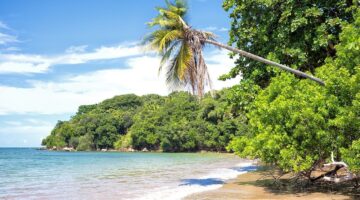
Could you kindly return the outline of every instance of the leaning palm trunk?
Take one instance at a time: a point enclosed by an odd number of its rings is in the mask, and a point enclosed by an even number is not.
[[[200,40],[202,44],[208,43],[227,50],[237,53],[241,55],[252,59],[266,64],[275,66],[280,68],[281,69],[285,70],[302,77],[307,78],[316,82],[320,84],[321,85],[325,85],[325,83],[320,79],[316,77],[310,75],[298,70],[289,67],[264,58],[245,51],[238,49],[232,47],[218,42],[206,36],[212,33],[200,31],[192,29],[188,26],[186,24],[180,17],[180,21],[183,23],[184,27],[186,33],[188,33],[187,39],[190,40]]]
[[[239,54],[241,55],[252,59],[266,64],[275,66],[287,71],[288,71],[299,76],[313,80],[322,85],[325,85],[325,83],[320,79],[316,77],[310,75],[298,70],[290,68],[290,67],[274,62],[261,57],[242,50],[238,49],[232,47],[218,42],[213,40],[205,39],[203,42],[211,44],[228,50]]]

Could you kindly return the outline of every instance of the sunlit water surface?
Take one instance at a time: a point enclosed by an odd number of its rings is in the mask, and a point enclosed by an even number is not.
[[[65,152],[43,151],[27,148],[0,148],[0,199],[101,199],[180,199],[193,193],[219,188],[226,181],[250,169],[248,161],[244,161],[233,155],[213,153],[131,153],[109,152]]]

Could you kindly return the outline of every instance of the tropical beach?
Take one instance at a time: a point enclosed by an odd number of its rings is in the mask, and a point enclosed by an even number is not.
[[[80,0],[72,2],[64,0],[43,1],[3,0],[0,4],[0,199],[50,199],[189,200],[222,199],[226,200],[245,199],[360,199],[360,2],[356,0],[268,0],[158,0],[154,1]]]

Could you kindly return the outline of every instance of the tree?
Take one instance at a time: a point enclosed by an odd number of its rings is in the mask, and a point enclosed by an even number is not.
[[[227,98],[231,93],[232,89],[224,89],[223,91],[213,92],[214,95],[207,94],[200,100],[187,92],[175,92],[165,97],[157,95],[146,95],[141,97],[133,95],[120,95],[91,106],[80,106],[78,112],[68,121],[59,121],[47,138],[43,140],[43,144],[50,148],[55,146],[59,149],[66,147],[72,147],[78,150],[99,150],[104,148],[111,149],[113,148],[120,149],[132,148],[136,150],[140,150],[147,148],[148,150],[173,152],[206,150],[211,151],[224,151],[228,143],[233,137],[247,133],[244,116],[236,112],[237,106],[228,102]],[[244,95],[244,99],[251,99],[251,95]]]
[[[193,93],[198,94],[201,98],[204,94],[204,87],[211,84],[209,75],[207,71],[207,67],[203,55],[202,50],[206,44],[211,44],[228,50],[241,55],[266,64],[272,65],[291,72],[299,76],[305,77],[324,85],[324,81],[300,71],[291,68],[286,66],[266,59],[242,50],[234,48],[218,42],[214,40],[214,34],[209,32],[192,29],[183,19],[187,11],[186,3],[182,0],[175,0],[174,4],[166,0],[166,8],[157,8],[160,14],[149,23],[150,28],[156,26],[159,28],[145,38],[145,44],[148,44],[150,48],[156,50],[162,57],[159,70],[161,70],[164,64],[168,64],[166,73],[168,86],[173,87],[186,86],[190,87]]]
[[[249,120],[249,132],[233,140],[228,147],[239,155],[246,157],[259,158],[266,163],[274,164],[284,171],[297,173],[303,175],[312,180],[318,180],[311,177],[311,172],[330,160],[332,153],[336,161],[344,161],[349,165],[349,169],[358,176],[360,172],[360,150],[359,146],[360,134],[360,88],[359,84],[360,78],[360,60],[356,57],[359,55],[360,43],[359,37],[360,31],[360,10],[358,10],[353,24],[344,24],[343,30],[340,34],[340,43],[335,47],[338,55],[335,59],[327,59],[326,63],[315,71],[317,75],[326,81],[327,85],[323,88],[313,84],[307,80],[300,80],[283,73],[271,79],[269,86],[260,91],[254,102],[250,106],[247,116]]]
[[[94,148],[93,141],[93,135],[90,134],[86,134],[80,137],[79,138],[79,143],[77,147],[77,150],[80,151],[89,151],[93,149]]]
[[[250,52],[254,52],[264,57],[284,64],[303,71],[310,71],[314,73],[316,68],[323,65],[326,57],[334,57],[336,53],[335,45],[339,44],[339,33],[344,22],[353,23],[353,17],[354,9],[359,6],[358,0],[285,0],[273,0],[269,1],[259,0],[225,0],[223,4],[224,9],[230,13],[231,23],[229,44]],[[263,64],[250,59],[245,59],[240,57],[236,61],[236,67],[232,69],[228,75],[222,77],[223,79],[235,77],[240,74],[246,79],[250,79],[260,86],[265,87],[269,84],[270,78],[277,74],[270,68],[265,68]]]

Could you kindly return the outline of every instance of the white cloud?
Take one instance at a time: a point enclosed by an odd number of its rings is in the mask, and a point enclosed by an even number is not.
[[[49,64],[45,62],[41,63],[42,62],[37,63],[25,62],[5,62],[1,63],[0,61],[0,74],[3,73],[39,73],[46,72],[49,66]]]
[[[7,125],[14,126],[18,126],[22,125],[22,123],[18,121],[5,121],[4,123]]]
[[[37,133],[44,133],[42,134],[49,133],[49,132],[54,126],[54,124],[50,122],[32,118],[24,118],[26,119],[21,119],[17,121],[6,121],[4,122],[4,126],[2,126],[0,130],[0,134],[3,133],[24,133],[28,134]]]
[[[68,54],[66,55],[53,58],[52,60],[54,60],[54,64],[76,64],[90,62],[88,61],[101,60],[112,59],[126,57],[138,55],[143,53],[140,46],[133,46],[117,45],[119,46],[109,47],[101,47],[92,52],[86,53],[78,53]]]
[[[6,25],[6,24],[1,21],[0,22],[0,30],[3,29],[0,33],[0,45],[5,45],[3,44],[18,42],[18,40],[16,36],[11,35],[7,33],[4,33],[7,32],[11,29]],[[5,32],[4,31],[4,30],[7,30]]]
[[[3,33],[0,32],[0,45],[5,45],[3,44],[18,42],[17,37],[15,36]]]
[[[38,119],[30,118],[26,119],[24,119],[17,121],[6,121],[4,122],[6,126],[2,127],[0,130],[0,132],[26,132],[26,130],[32,130],[32,132],[38,131],[41,130],[48,130],[53,127],[53,124],[47,121],[43,121]]]
[[[203,30],[210,31],[225,32],[229,30],[228,28],[222,27],[218,28],[220,27],[210,26],[209,27],[203,28]]]
[[[1,21],[0,22],[0,29],[9,29],[7,25]]]
[[[207,62],[209,73],[211,76],[213,84],[213,89],[218,90],[223,89],[221,88],[232,86],[239,83],[240,81],[240,77],[238,76],[232,79],[225,81],[223,81],[217,80],[220,76],[229,72],[234,66],[234,60],[229,58],[228,52],[224,50],[216,50],[218,51],[213,51],[209,56],[205,57],[206,62]]]
[[[50,82],[40,81],[29,81],[31,87],[27,88],[21,88],[6,86],[0,86],[0,114],[22,114],[26,113],[47,114],[75,113],[79,105],[96,103],[119,94],[134,93],[138,95],[153,93],[164,95],[168,93],[163,76],[158,76],[157,71],[159,63],[159,58],[152,56],[139,56],[127,59],[127,64],[126,68],[101,70],[70,77],[66,77],[62,80],[58,82],[48,81]],[[213,79],[213,83],[214,89],[220,89],[223,87],[234,85],[240,81],[235,79],[224,82],[216,80],[218,76],[229,71],[233,65],[233,61],[230,60],[225,51],[216,51],[207,56],[208,65],[210,74]]]
[[[0,50],[1,51],[9,51],[7,52],[11,51],[13,52],[20,51],[22,50],[18,47],[15,47],[11,46],[12,47],[8,47],[1,49]]]
[[[46,137],[50,133],[54,126],[54,124],[52,123],[46,122],[42,122],[42,124],[36,124],[20,122],[21,123],[12,123],[11,125],[11,122],[5,126],[0,127],[0,136],[3,140],[0,140],[0,146],[5,147],[12,147],[16,146],[21,147],[30,147],[28,146],[35,147],[40,146],[39,144],[41,143],[42,139]]]
[[[84,52],[87,46],[83,45],[85,46],[70,47],[65,54],[54,56],[47,56],[27,54],[0,54],[0,73],[4,74],[17,73],[43,73],[49,70],[50,66],[61,64],[77,64],[86,63],[91,61],[100,60],[113,59],[138,55],[143,53],[141,47],[136,45],[130,46],[121,45],[109,47],[101,47],[91,52]]]
[[[25,126],[14,126],[2,127],[0,133],[25,133],[29,134],[36,133],[49,133],[50,130],[54,127],[53,124],[47,126],[43,125],[35,126],[31,125]]]
[[[72,46],[68,48],[65,52],[70,54],[73,53],[80,53],[85,52],[85,51],[88,46],[86,45],[81,45],[79,46]]]

